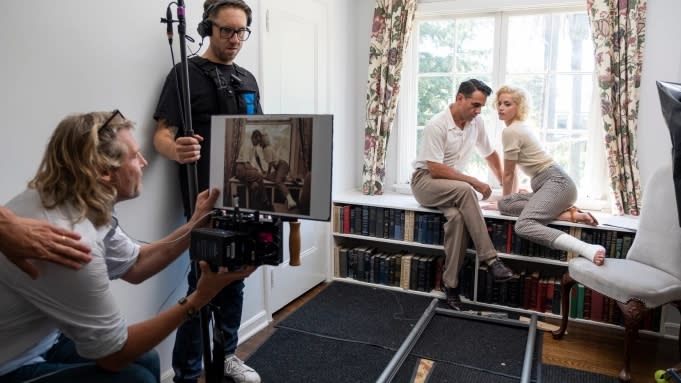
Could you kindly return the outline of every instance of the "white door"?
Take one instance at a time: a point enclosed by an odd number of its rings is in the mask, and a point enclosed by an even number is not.
[[[260,81],[262,92],[261,100],[265,114],[284,114],[307,113],[313,114],[328,113],[328,57],[327,6],[323,1],[313,0],[262,0],[260,4],[261,18],[265,23],[262,41],[261,66],[262,73]],[[277,267],[267,266],[265,283],[266,303],[269,313],[275,312],[308,290],[326,279],[330,259],[329,248],[329,222],[301,221],[301,266],[289,266],[288,238],[289,226],[285,223],[284,236],[284,262]]]

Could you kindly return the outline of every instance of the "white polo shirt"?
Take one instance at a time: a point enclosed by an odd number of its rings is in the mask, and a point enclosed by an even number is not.
[[[461,129],[455,124],[449,106],[447,109],[437,114],[428,122],[424,128],[421,145],[420,156],[411,164],[416,169],[428,169],[427,162],[442,163],[461,172],[466,165],[474,147],[483,158],[490,155],[494,150],[486,133],[482,117],[478,115]]]

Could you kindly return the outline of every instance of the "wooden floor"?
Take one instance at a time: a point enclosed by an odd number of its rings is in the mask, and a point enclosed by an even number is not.
[[[543,363],[557,365],[616,377],[622,367],[624,330],[607,328],[599,326],[571,323],[568,327],[568,332],[562,340],[558,341],[553,339],[549,333],[544,333],[543,354]],[[642,334],[635,344],[632,365],[632,379],[633,383],[644,382],[654,382],[654,374],[656,370],[669,368],[676,365],[679,361],[679,355],[676,340],[673,340]],[[311,290],[275,314],[273,323],[263,330],[240,345],[236,354],[243,359],[247,359],[275,330],[274,326],[280,321],[325,288],[326,284],[322,283]]]

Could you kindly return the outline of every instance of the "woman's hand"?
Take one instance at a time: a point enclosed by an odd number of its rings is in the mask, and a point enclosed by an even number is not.
[[[498,210],[498,206],[497,201],[492,201],[482,206],[481,205],[481,209],[486,210]]]

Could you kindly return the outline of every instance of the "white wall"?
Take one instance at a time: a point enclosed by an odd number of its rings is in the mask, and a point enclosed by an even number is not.
[[[343,141],[346,146],[334,154],[334,163],[346,168],[345,174],[338,182],[344,187],[334,189],[334,191],[345,191],[362,186],[362,175],[364,140],[364,131],[366,124],[366,98],[368,79],[369,46],[375,2],[370,0],[350,0],[349,5],[353,11],[350,23],[341,27],[339,33],[349,36],[353,39],[347,57],[341,61],[341,65],[347,66],[352,72],[353,77],[348,82],[348,88],[353,92],[350,96],[355,112],[345,130]]]
[[[642,186],[648,180],[654,170],[662,163],[670,161],[671,157],[671,141],[669,133],[661,113],[658,93],[655,81],[667,81],[681,83],[681,46],[676,39],[681,33],[681,26],[678,22],[678,17],[681,13],[681,2],[677,1],[657,0],[649,0],[648,5],[647,31],[644,52],[644,58],[643,71],[641,79],[641,97],[639,106],[638,143],[639,165],[641,176]]]
[[[360,138],[364,122],[363,112],[365,103],[366,83],[371,15],[367,10],[373,11],[373,2],[365,0],[332,0],[330,9],[332,25],[330,34],[334,45],[330,50],[332,56],[331,61],[330,76],[331,102],[334,119],[333,193],[342,192],[355,187],[360,183],[361,177],[362,142]]]

